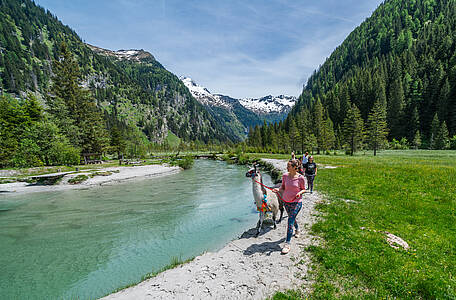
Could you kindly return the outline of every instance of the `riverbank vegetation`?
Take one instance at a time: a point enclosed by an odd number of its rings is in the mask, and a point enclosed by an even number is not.
[[[193,155],[202,155],[211,156],[211,153],[207,152],[184,152],[180,155],[176,156],[176,153],[172,152],[159,152],[148,158],[140,160],[106,160],[101,164],[79,165],[69,166],[65,165],[57,166],[45,166],[29,168],[13,168],[0,170],[0,184],[19,182],[24,182],[33,183],[36,181],[31,179],[32,176],[63,172],[82,173],[87,173],[88,171],[90,177],[99,176],[108,176],[119,171],[117,170],[105,171],[104,169],[108,168],[123,167],[152,165],[163,164],[173,166],[178,166],[184,169],[190,169],[194,163]]]
[[[302,298],[323,299],[350,298],[384,299],[389,298],[412,299],[451,299],[456,297],[456,240],[455,236],[456,212],[456,151],[385,151],[375,158],[371,155],[343,156],[316,156],[316,163],[338,166],[334,169],[320,169],[316,181],[316,187],[324,196],[324,201],[317,206],[321,218],[312,228],[313,233],[323,239],[320,244],[305,249],[313,254],[313,281],[312,294],[306,295],[296,291],[275,294],[274,299]],[[396,235],[408,243],[409,249],[391,247],[386,240],[386,232]]]

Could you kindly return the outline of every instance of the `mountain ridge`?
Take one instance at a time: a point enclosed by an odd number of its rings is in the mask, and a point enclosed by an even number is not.
[[[298,98],[291,96],[286,96],[282,95],[275,97],[271,95],[256,99],[252,98],[237,99],[232,97],[220,94],[212,94],[209,89],[198,84],[188,76],[180,76],[181,80],[196,99],[210,110],[217,108],[217,113],[220,117],[221,111],[226,110],[225,118],[232,118],[232,122],[236,123],[240,122],[245,128],[244,133],[242,137],[244,138],[250,127],[263,124],[266,120],[267,123],[280,121],[284,119]]]
[[[116,58],[120,60],[124,60],[124,59],[133,61],[140,62],[156,61],[155,57],[149,52],[143,49],[137,50],[139,49],[119,50],[115,51],[103,48],[86,43],[87,46],[93,51],[99,54],[109,56]]]

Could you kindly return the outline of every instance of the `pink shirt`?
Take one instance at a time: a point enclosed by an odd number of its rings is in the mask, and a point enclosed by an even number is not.
[[[298,202],[302,201],[302,195],[298,198],[296,198],[296,194],[301,191],[306,189],[305,188],[305,183],[304,176],[300,175],[298,177],[294,178],[290,178],[288,173],[284,173],[282,177],[282,185],[281,187],[283,191],[282,196],[283,200],[286,202]]]

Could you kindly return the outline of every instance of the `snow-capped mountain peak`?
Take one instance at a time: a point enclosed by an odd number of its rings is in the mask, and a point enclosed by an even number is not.
[[[297,101],[297,97],[284,95],[274,96],[270,95],[260,98],[250,98],[236,99],[217,94],[213,94],[206,88],[196,83],[189,77],[183,76],[179,78],[190,91],[194,98],[204,105],[222,107],[229,109],[232,108],[233,100],[240,103],[245,108],[257,114],[287,114]],[[227,98],[232,100],[227,102]]]
[[[196,83],[189,77],[184,76],[180,78],[180,79],[189,90],[193,93],[200,95],[208,96],[212,96],[212,95],[208,89],[204,87],[203,87]]]
[[[239,99],[239,102],[246,108],[254,112],[259,114],[280,113],[288,113],[295,104],[297,102],[297,98],[293,96],[289,96],[283,95],[275,96],[269,95],[264,97],[255,99],[256,98],[247,98]]]
[[[190,77],[183,76],[179,78],[189,90],[194,98],[204,105],[222,107],[223,107],[228,109],[232,107],[222,99],[219,95],[215,95],[211,93],[208,89],[194,82]]]

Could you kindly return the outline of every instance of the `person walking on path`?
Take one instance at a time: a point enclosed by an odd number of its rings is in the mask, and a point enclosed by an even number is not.
[[[307,189],[310,189],[310,193],[313,193],[313,185],[314,179],[317,174],[317,166],[315,162],[314,161],[313,156],[310,156],[307,163],[303,166],[305,175],[307,180]]]
[[[302,165],[304,166],[308,161],[308,152],[305,152],[305,153],[302,158]]]
[[[290,250],[291,238],[293,234],[293,226],[295,229],[295,237],[299,237],[299,227],[296,221],[296,217],[301,209],[302,207],[302,195],[305,191],[305,181],[303,176],[298,173],[299,161],[295,159],[289,161],[287,164],[287,173],[283,174],[282,179],[282,184],[279,189],[275,188],[274,192],[281,193],[285,208],[288,214],[288,222],[286,242],[282,250],[282,254],[287,254]]]

